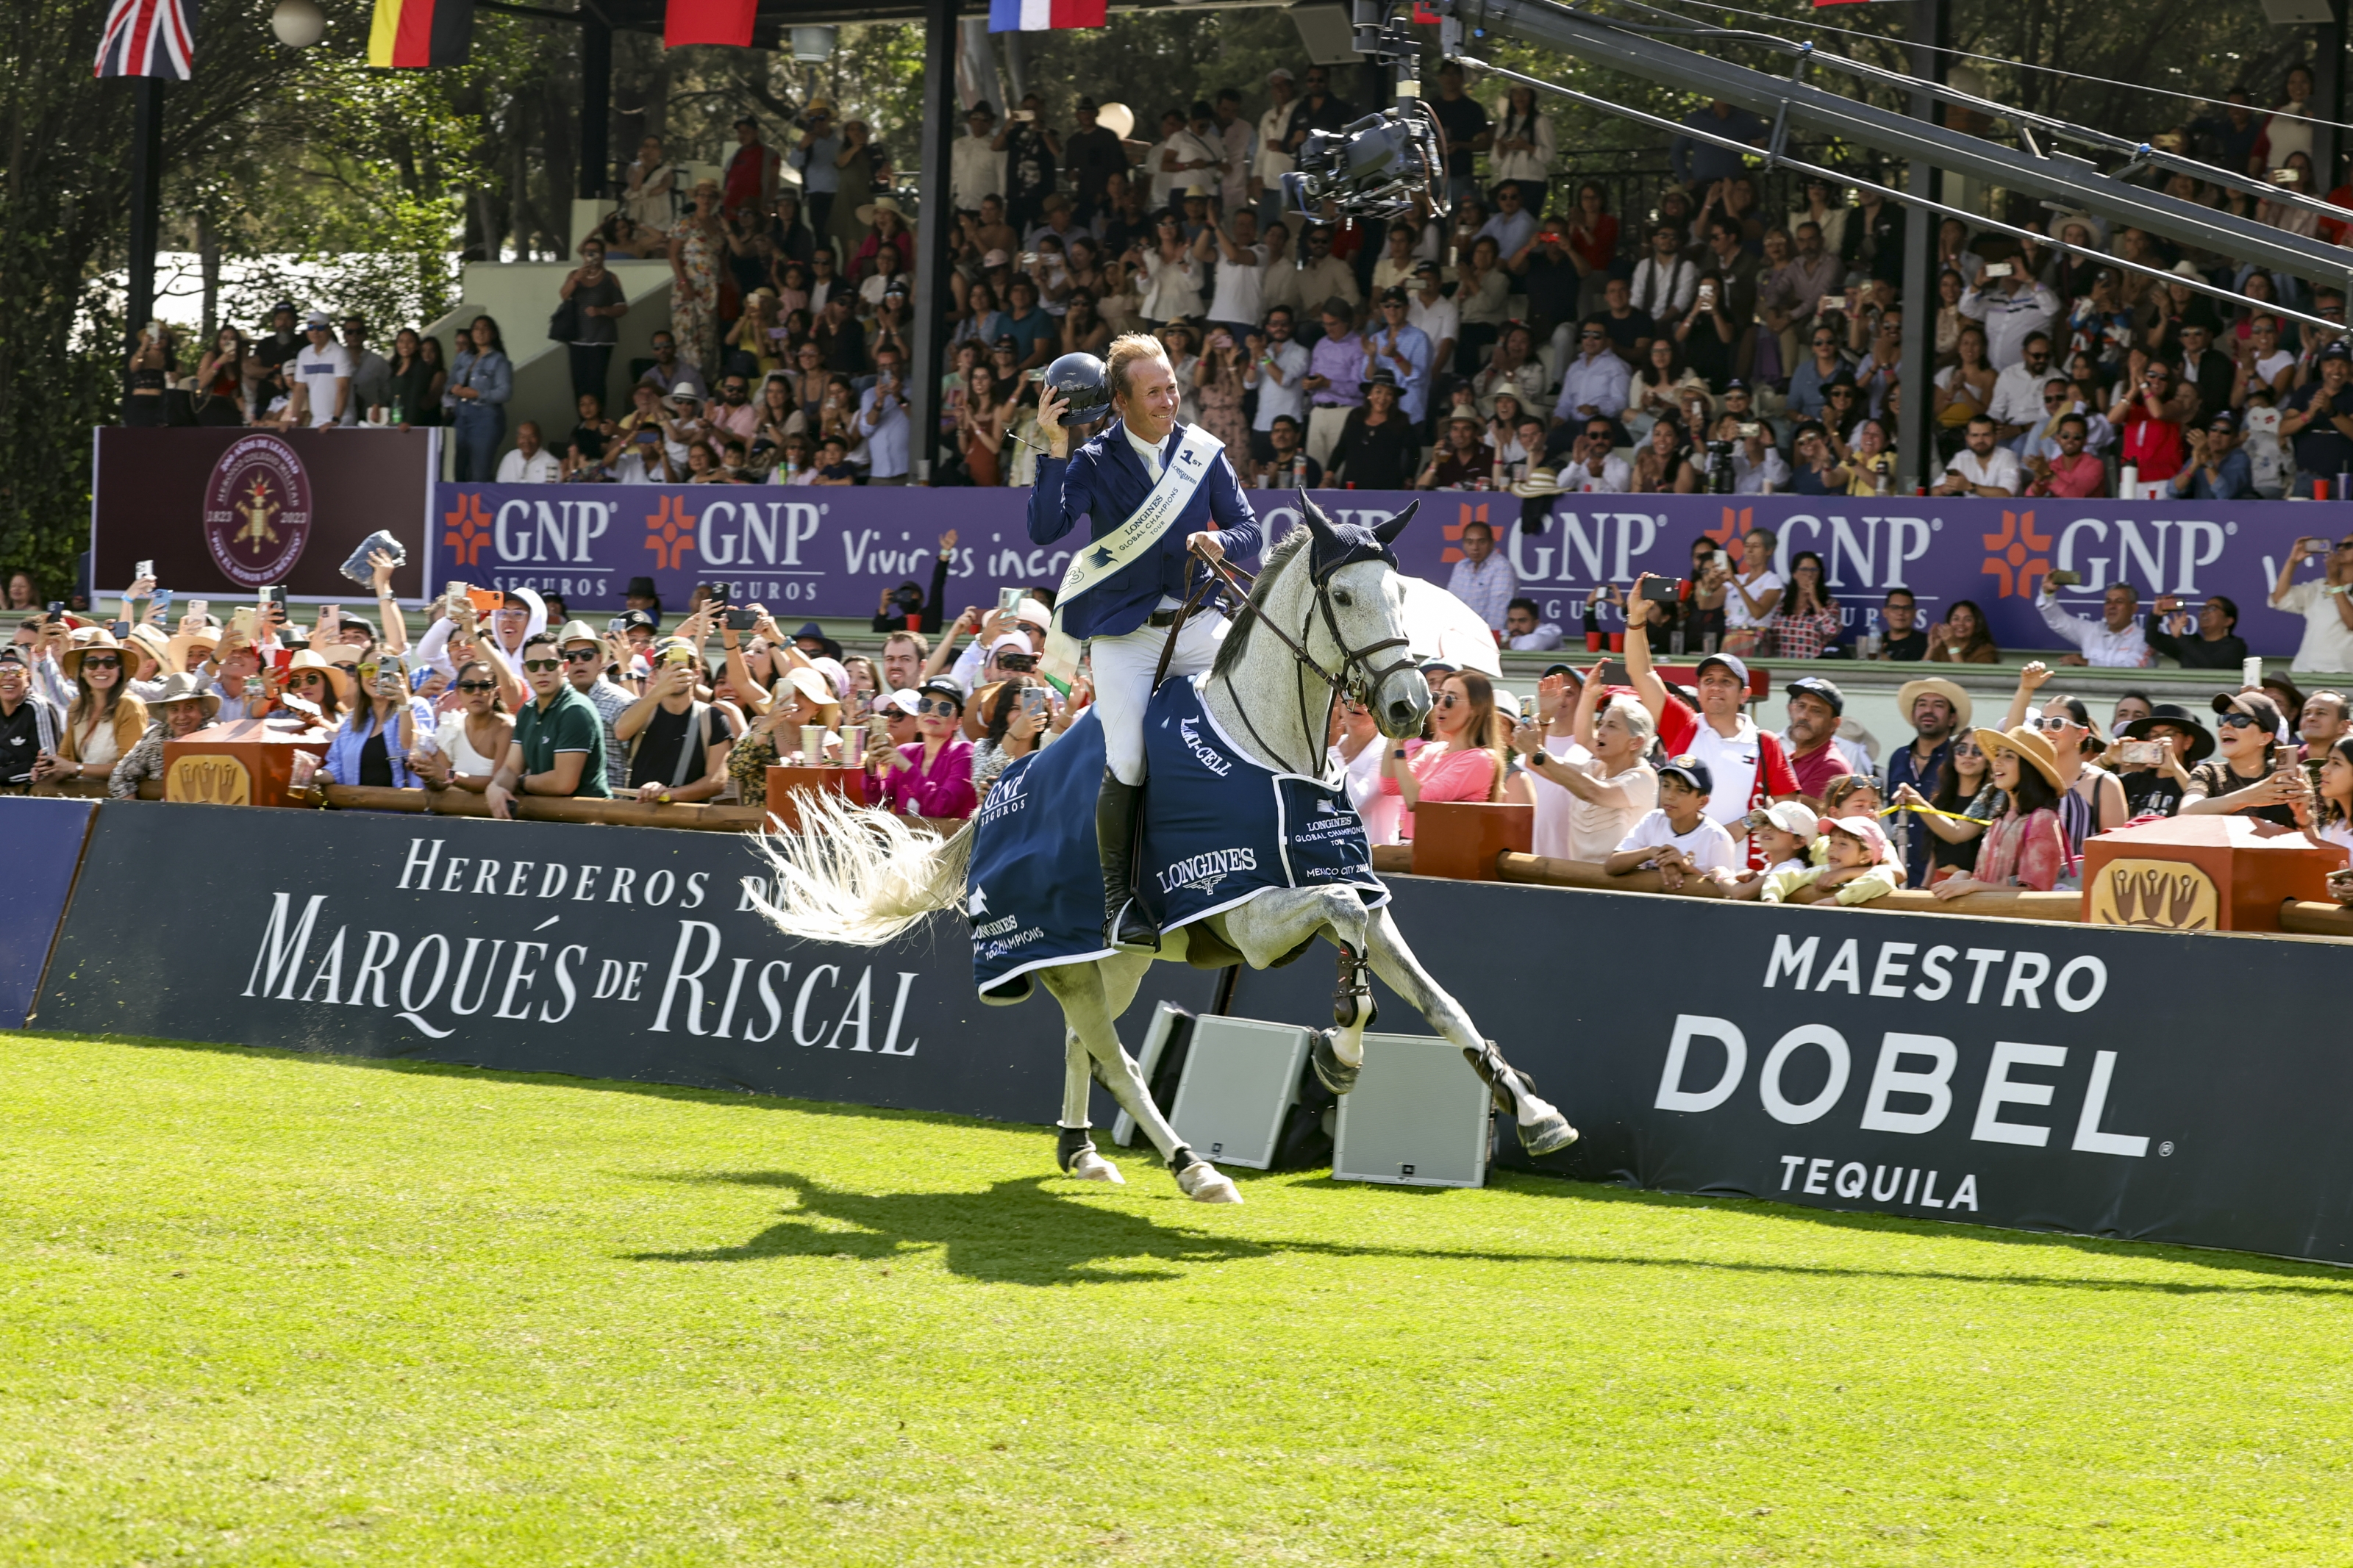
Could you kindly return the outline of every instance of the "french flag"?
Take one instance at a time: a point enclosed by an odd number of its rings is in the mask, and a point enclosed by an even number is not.
[[[990,0],[989,32],[1096,28],[1106,26],[1107,0]]]

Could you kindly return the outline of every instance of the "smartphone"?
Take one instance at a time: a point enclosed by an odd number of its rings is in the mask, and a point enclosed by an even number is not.
[[[250,641],[255,637],[256,610],[249,606],[240,606],[233,611],[229,624],[229,632]]]
[[[2050,571],[2046,575],[2045,581],[2053,587],[2079,585],[2083,580],[2080,574],[2071,570],[2061,569]]]
[[[487,616],[494,614],[505,606],[505,596],[501,591],[469,587],[464,590],[467,599],[479,616]]]
[[[1537,699],[1531,695],[1522,695],[1517,699],[1520,720],[1524,723],[1534,723],[1537,717]]]
[[[2299,540],[2299,548],[2306,552],[2327,553],[2333,549],[2332,542],[2323,538],[2312,537]]]
[[[708,605],[724,606],[730,603],[730,595],[727,584],[721,583],[705,584],[705,598]]]
[[[608,634],[616,636],[626,635],[630,624],[627,617],[616,616],[608,622],[607,630]]]
[[[1026,591],[1019,587],[1007,587],[999,589],[997,609],[1000,615],[1009,615],[1018,608]]]
[[[2174,595],[2160,595],[2156,601],[2155,609],[2159,615],[2169,615],[2179,612],[2181,606],[2179,599]]]
[[[2301,758],[2298,747],[2289,744],[2275,744],[2272,749],[2272,765],[2274,772],[2285,772],[2300,767]]]
[[[681,646],[665,649],[660,658],[660,662],[666,666],[680,666],[690,665],[695,662],[695,651],[691,647]]]
[[[1020,700],[1023,710],[1030,715],[1042,717],[1048,710],[1048,690],[1042,687],[1032,686],[1023,688]]]
[[[1592,668],[1588,672],[1588,679],[1599,681],[1604,688],[1630,686],[1630,682],[1625,665],[1620,660],[1606,660]]]
[[[207,617],[209,606],[207,600],[199,598],[189,601],[186,607],[185,615],[203,620]]]
[[[2163,762],[2164,749],[2158,742],[2147,741],[2126,741],[2120,746],[2120,761],[2126,765],[2158,765]]]
[[[758,619],[758,613],[747,608],[728,608],[724,618],[727,629],[741,633],[755,630]]]
[[[293,656],[293,649],[282,647],[274,650],[271,655],[271,663],[273,668],[282,673],[290,668]]]
[[[151,560],[143,560],[136,563],[133,574],[134,580],[153,578],[155,574],[154,563]]]
[[[1688,584],[1683,580],[1654,577],[1646,578],[1642,585],[1641,596],[1644,601],[1660,602],[1675,602],[1682,596]]]
[[[1714,285],[1702,285],[1697,291],[1697,301],[1704,305],[1713,303],[1716,294],[1716,290]]]
[[[277,605],[281,611],[287,601],[287,591],[283,584],[264,587],[260,593],[260,603]]]
[[[158,588],[149,602],[149,607],[151,614],[167,609],[173,602],[173,592],[167,589]]]
[[[1818,300],[1818,311],[1844,311],[1847,303],[1843,296],[1821,296]]]
[[[2242,660],[2242,679],[2243,689],[2253,689],[2262,687],[2263,661],[2260,656],[2249,656]]]
[[[2012,276],[2016,268],[2010,262],[1996,262],[1984,267],[1984,276],[1989,279],[2006,279]]]
[[[1753,439],[1761,433],[1761,424],[1754,422],[1740,423],[1737,427],[1739,434],[1743,439]]]
[[[132,623],[127,620],[117,620],[110,624],[110,634],[119,640],[127,637],[132,628]]]
[[[2300,172],[2292,167],[2273,170],[2269,176],[2273,184],[2283,186],[2293,185],[2299,183]]]

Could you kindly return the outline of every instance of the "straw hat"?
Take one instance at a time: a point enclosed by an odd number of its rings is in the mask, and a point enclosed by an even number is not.
[[[778,682],[776,697],[781,699],[784,688],[789,688],[806,700],[818,706],[836,705],[839,700],[827,677],[818,670],[805,665],[797,665],[791,668]]]
[[[290,688],[294,678],[306,671],[322,671],[340,701],[348,705],[353,696],[353,676],[317,650],[306,647],[295,653],[286,671]]]
[[[906,215],[903,209],[892,195],[884,194],[857,209],[856,216],[859,224],[871,227],[874,224],[878,214],[886,212],[903,218]]]
[[[203,704],[207,721],[216,716],[221,705],[221,699],[207,689],[201,677],[193,674],[175,672],[164,676],[159,695],[148,700],[150,711],[174,704],[197,702]]]
[[[1564,493],[1560,485],[1557,473],[1555,469],[1542,467],[1530,468],[1524,479],[1510,486],[1512,492],[1523,498],[1542,498]]]
[[[82,662],[87,655],[96,652],[111,652],[119,656],[122,668],[122,680],[127,683],[134,672],[135,660],[131,652],[104,627],[93,627],[76,632],[72,647],[58,660],[63,675],[69,680],[79,681]]]
[[[159,627],[142,622],[132,626],[124,641],[157,662],[162,672],[168,673],[177,668],[171,648],[171,640]]]
[[[1973,730],[1972,733],[1978,745],[1989,759],[1996,750],[2006,750],[2015,753],[2042,774],[2054,789],[2063,789],[2054,748],[2041,731],[2021,725],[2007,731],[1980,728]]]
[[[173,636],[166,644],[171,667],[184,671],[190,668],[189,655],[200,647],[209,652],[217,649],[222,634],[219,628],[210,626]]]
[[[1956,683],[1940,676],[1911,680],[1899,687],[1895,703],[1898,713],[1908,721],[1915,701],[1920,696],[1932,694],[1944,697],[1954,710],[1957,731],[1971,728],[1972,703],[1968,693]]]

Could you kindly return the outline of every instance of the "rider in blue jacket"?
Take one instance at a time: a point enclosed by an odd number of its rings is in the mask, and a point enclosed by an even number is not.
[[[1115,533],[1140,510],[1174,465],[1192,488],[1150,548],[1119,570],[1057,607],[1062,631],[1089,641],[1097,719],[1105,734],[1107,768],[1097,806],[1096,827],[1104,883],[1107,945],[1156,951],[1159,934],[1131,894],[1131,853],[1145,762],[1141,725],[1170,626],[1202,568],[1190,552],[1249,559],[1260,550],[1262,530],[1223,451],[1176,420],[1181,391],[1161,342],[1146,334],[1129,334],[1112,343],[1106,366],[1114,422],[1071,453],[1071,434],[1062,422],[1069,397],[1051,384],[1042,388],[1038,419],[1048,444],[1031,493],[1027,526],[1035,543],[1050,545],[1088,518],[1091,542]],[[1223,618],[1198,606],[1183,626],[1168,661],[1168,675],[1191,676],[1209,668]]]

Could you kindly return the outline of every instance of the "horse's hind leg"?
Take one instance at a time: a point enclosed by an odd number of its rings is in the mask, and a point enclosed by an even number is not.
[[[1551,1153],[1573,1144],[1579,1135],[1557,1109],[1537,1096],[1528,1079],[1506,1062],[1494,1044],[1482,1037],[1462,1007],[1433,980],[1405,944],[1386,908],[1372,910],[1367,918],[1370,955],[1375,973],[1429,1021],[1443,1037],[1459,1047],[1482,1080],[1491,1086],[1496,1106],[1514,1116],[1523,1144],[1531,1154]]]
[[[1044,984],[1060,1004],[1070,1035],[1077,1039],[1092,1061],[1096,1074],[1121,1106],[1135,1120],[1174,1173],[1181,1189],[1198,1202],[1240,1203],[1240,1195],[1230,1181],[1183,1144],[1154,1102],[1135,1062],[1120,1045],[1109,998],[1119,990],[1131,999],[1141,974],[1139,966],[1133,976],[1105,976],[1103,963],[1091,962],[1049,968],[1040,972]],[[1070,1086],[1066,1073],[1066,1117]]]

